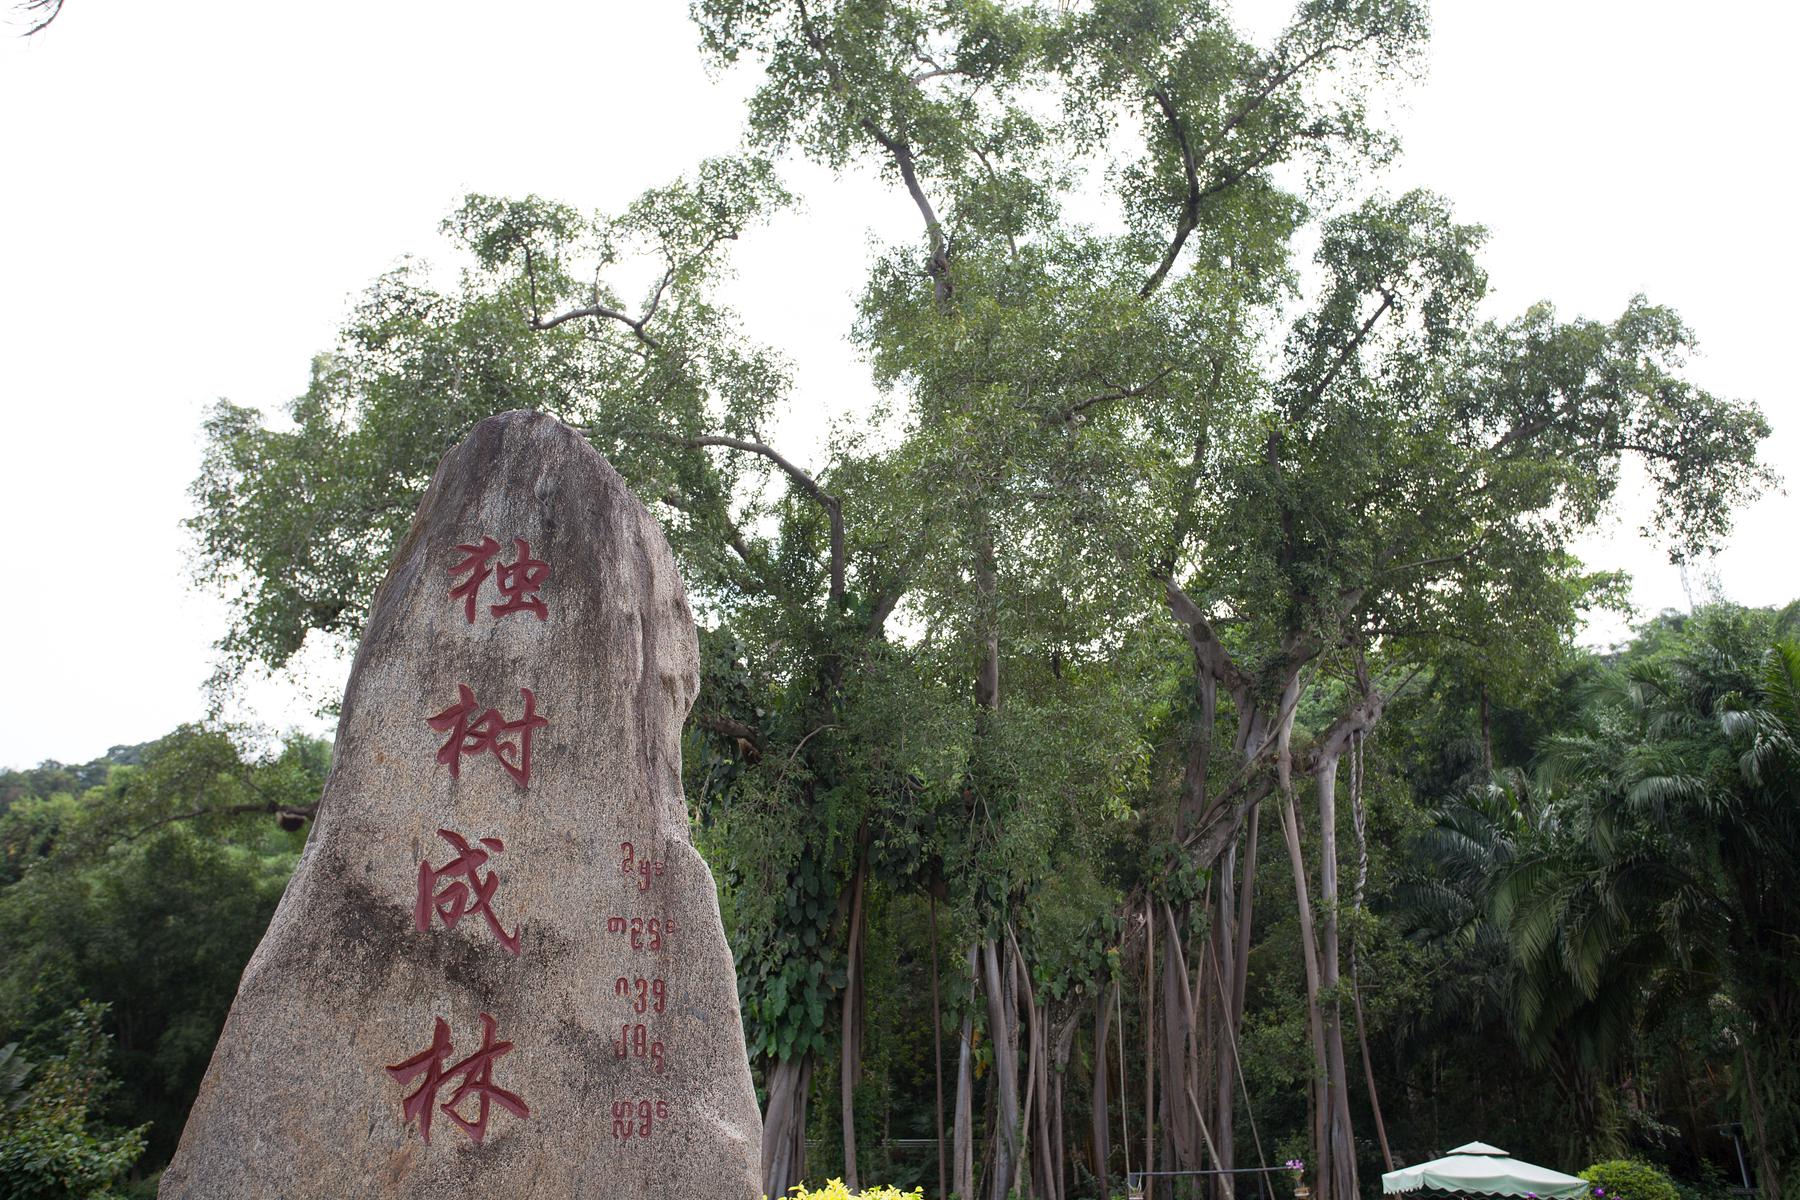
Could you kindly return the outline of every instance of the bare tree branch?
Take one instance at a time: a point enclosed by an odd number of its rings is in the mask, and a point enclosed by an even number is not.
[[[1200,182],[1200,165],[1222,146],[1226,138],[1269,102],[1275,92],[1313,64],[1336,52],[1348,52],[1380,37],[1380,31],[1373,31],[1350,42],[1325,42],[1289,65],[1276,67],[1265,81],[1224,123],[1203,149],[1197,152],[1167,86],[1152,87],[1149,92],[1166,119],[1181,155],[1186,189],[1175,231],[1161,261],[1140,289],[1140,296],[1147,297],[1160,286],[1177,260],[1187,239],[1197,226],[1201,201],[1229,189],[1252,172],[1278,158],[1284,145],[1280,139],[1270,141],[1263,149],[1223,173],[1203,189]]]
[[[1395,303],[1395,296],[1390,290],[1383,288],[1380,293],[1384,300],[1376,310],[1359,328],[1354,336],[1344,345],[1323,379],[1309,392],[1314,400],[1322,398],[1339,375],[1343,371],[1382,316],[1386,314]]]
[[[1162,282],[1174,265],[1187,238],[1197,226],[1201,196],[1198,172],[1198,161],[1185,125],[1166,88],[1156,87],[1150,91],[1169,124],[1181,155],[1186,187],[1182,210],[1171,242],[1159,264],[1140,289],[1140,296],[1148,297]]]
[[[266,814],[303,820],[314,816],[319,804],[295,805],[271,801],[209,808],[205,807],[166,816],[150,822],[125,836],[122,840],[126,842],[133,841],[156,829],[173,823],[212,816],[220,817],[255,814]]]
[[[20,0],[17,6],[21,12],[29,14],[31,23],[21,36],[28,37],[41,32],[54,22],[62,11],[64,0]]]
[[[935,298],[940,307],[947,304],[954,292],[950,277],[948,242],[939,219],[918,178],[916,160],[911,146],[903,137],[885,130],[866,114],[858,114],[858,122],[888,153],[900,171],[903,181],[925,224],[931,246],[928,271],[933,280]],[[809,46],[818,54],[830,80],[832,88],[849,109],[855,109],[848,85],[843,78],[826,41],[813,24],[806,0],[796,0],[800,24]]]
[[[693,719],[697,726],[726,736],[741,739],[757,746],[761,744],[761,731],[755,727],[721,714],[698,714]]]
[[[1156,577],[1163,584],[1169,609],[1176,621],[1181,624],[1199,665],[1237,698],[1248,696],[1252,688],[1252,679],[1238,665],[1216,635],[1205,615],[1194,601],[1167,575]]]
[[[635,336],[648,347],[659,348],[661,343],[646,331],[645,326],[654,314],[655,302],[645,317],[635,319],[624,313],[601,304],[597,299],[590,305],[574,309],[546,318],[539,313],[535,267],[532,251],[528,247],[525,252],[527,278],[531,297],[530,328],[539,331],[549,330],[573,320],[593,318],[615,321],[631,329]],[[656,299],[660,299],[661,291],[659,287]]]
[[[830,553],[830,599],[834,605],[841,605],[845,594],[846,540],[840,499],[826,490],[809,474],[766,444],[726,435],[702,435],[687,438],[659,432],[648,432],[643,435],[668,444],[694,449],[713,447],[728,448],[764,457],[787,475],[794,484],[820,504],[826,511],[829,523]]]
[[[1116,387],[1108,391],[1091,396],[1068,406],[1060,415],[1061,424],[1068,424],[1092,407],[1108,402],[1140,397],[1146,394],[1176,369],[1172,366],[1162,368],[1144,384],[1127,387]]]
[[[672,508],[698,518],[717,517],[726,529],[728,546],[732,549],[744,566],[756,578],[740,580],[739,585],[747,594],[762,594],[774,590],[772,577],[765,558],[757,553],[722,503],[714,511],[705,512],[673,491],[663,493],[661,499]],[[583,429],[584,436],[591,436],[590,432]]]

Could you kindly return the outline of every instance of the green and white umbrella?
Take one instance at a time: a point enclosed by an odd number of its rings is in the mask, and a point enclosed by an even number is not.
[[[1553,1198],[1585,1195],[1589,1185],[1582,1179],[1514,1159],[1505,1151],[1478,1141],[1457,1148],[1442,1158],[1383,1174],[1383,1193],[1396,1194],[1424,1189],[1498,1196]]]

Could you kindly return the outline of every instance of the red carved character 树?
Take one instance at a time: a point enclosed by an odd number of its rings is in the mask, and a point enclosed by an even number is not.
[[[436,756],[438,762],[448,765],[452,778],[459,778],[461,758],[491,752],[520,788],[528,787],[530,781],[532,736],[535,730],[548,724],[548,719],[535,711],[535,697],[530,689],[520,688],[525,714],[517,721],[507,722],[497,709],[490,707],[476,715],[477,702],[472,689],[459,683],[459,703],[427,719],[429,728],[451,734]]]
[[[480,838],[476,847],[453,831],[440,829],[436,832],[459,853],[443,867],[433,868],[427,859],[419,864],[415,919],[416,928],[423,933],[430,929],[432,912],[436,912],[446,926],[452,928],[465,916],[478,911],[503,947],[516,957],[521,951],[517,927],[508,935],[492,908],[492,899],[501,878],[491,870],[484,875],[481,871],[491,854],[504,851],[504,843],[498,838]],[[437,891],[439,882],[453,880]]]
[[[444,1066],[453,1051],[448,1025],[442,1017],[436,1018],[432,1047],[398,1064],[385,1068],[402,1086],[423,1075],[422,1083],[403,1102],[403,1113],[408,1124],[417,1121],[423,1142],[429,1144],[434,1111],[442,1111],[476,1143],[483,1142],[492,1102],[522,1119],[529,1116],[529,1108],[519,1096],[491,1082],[494,1063],[514,1048],[511,1042],[495,1042],[496,1023],[489,1013],[480,1013],[482,1036],[480,1049],[452,1066]],[[478,1108],[475,1120],[466,1120],[456,1109],[471,1094],[477,1098]],[[436,1102],[441,1091],[460,1077],[462,1081],[448,1101],[440,1105]]]

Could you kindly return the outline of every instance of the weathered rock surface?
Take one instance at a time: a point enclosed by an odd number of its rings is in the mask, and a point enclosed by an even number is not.
[[[665,538],[608,464],[577,433],[541,414],[510,412],[485,421],[445,457],[375,602],[346,693],[330,777],[305,855],[244,978],[160,1195],[165,1198],[526,1197],[758,1197],[759,1119],[741,1032],[735,977],[708,868],[691,846],[679,776],[679,731],[698,684],[693,621]]]

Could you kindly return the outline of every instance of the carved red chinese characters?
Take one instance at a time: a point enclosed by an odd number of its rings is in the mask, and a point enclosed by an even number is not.
[[[452,576],[468,573],[468,578],[450,590],[451,599],[463,599],[466,621],[474,624],[478,593],[481,585],[491,574],[505,601],[488,607],[493,616],[502,617],[515,612],[531,612],[541,621],[547,618],[547,604],[536,595],[552,573],[549,564],[531,556],[529,545],[524,539],[513,539],[517,557],[513,563],[492,564],[500,549],[500,543],[487,535],[477,544],[459,544],[454,548],[464,556],[448,569]]]
[[[442,1111],[476,1143],[483,1142],[492,1104],[497,1104],[522,1120],[530,1115],[526,1103],[517,1095],[491,1082],[494,1062],[512,1050],[512,1042],[495,1042],[496,1021],[484,1011],[479,1018],[482,1029],[481,1046],[472,1054],[449,1068],[444,1063],[454,1051],[447,1022],[436,1017],[432,1046],[401,1063],[385,1068],[403,1086],[423,1075],[420,1086],[403,1100],[403,1111],[408,1124],[417,1121],[422,1139],[429,1145],[434,1111]],[[457,1107],[471,1094],[477,1099],[477,1115],[473,1121],[463,1118]],[[459,1077],[462,1081],[446,1103],[437,1104],[439,1093]]]
[[[414,925],[422,933],[430,930],[432,912],[436,912],[446,927],[453,928],[465,916],[478,911],[503,947],[515,957],[521,952],[517,926],[508,934],[492,909],[492,898],[500,883],[500,877],[491,870],[484,875],[481,870],[492,854],[504,851],[504,843],[498,838],[481,838],[475,847],[454,831],[440,829],[436,832],[459,853],[444,866],[433,868],[428,860],[419,863]],[[434,890],[446,879],[453,880],[440,890]]]
[[[524,715],[516,721],[507,722],[497,708],[491,707],[477,714],[478,703],[471,688],[459,683],[459,703],[427,719],[429,728],[451,734],[436,756],[438,762],[446,764],[453,778],[460,777],[460,758],[491,752],[519,787],[526,788],[530,782],[532,737],[535,730],[548,725],[548,718],[535,712],[535,695],[527,688],[520,688]]]
[[[335,751],[307,848],[239,985],[176,1154],[160,1181],[163,1200],[394,1200],[664,1197],[751,1200],[782,1190],[762,1186],[759,1107],[719,897],[683,793],[685,738],[703,663],[689,596],[663,528],[583,435],[540,413],[516,411],[485,420],[424,479],[421,506],[366,607],[366,628],[344,694]]]

